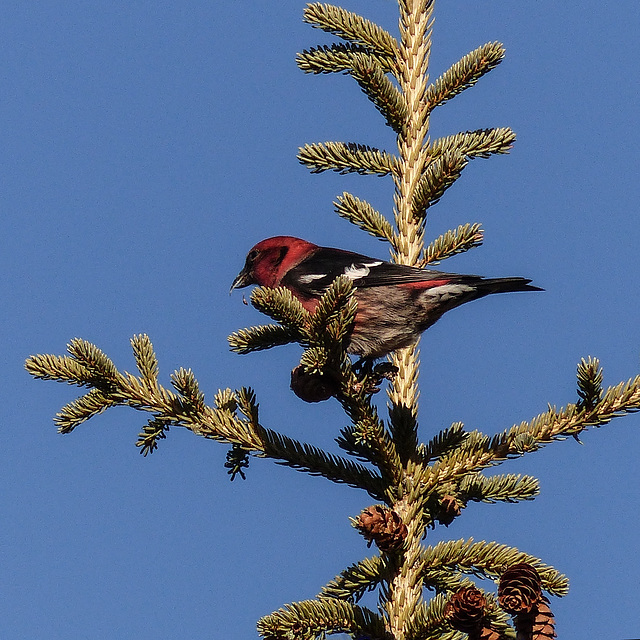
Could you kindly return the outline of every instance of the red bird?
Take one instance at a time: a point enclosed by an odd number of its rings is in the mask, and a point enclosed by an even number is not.
[[[364,358],[379,358],[393,351],[414,344],[423,332],[432,325],[447,311],[468,302],[494,293],[543,290],[529,284],[530,280],[521,277],[488,279],[473,275],[459,275],[395,264],[344,250],[321,247],[301,239],[288,236],[277,236],[259,242],[248,253],[244,267],[233,282],[231,290],[255,284],[268,287],[287,287],[308,311],[314,311],[319,299],[336,277],[343,275],[352,280],[356,288],[357,312],[348,351]]]

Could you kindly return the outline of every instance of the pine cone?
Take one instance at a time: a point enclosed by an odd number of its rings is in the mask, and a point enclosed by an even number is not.
[[[484,627],[483,623],[485,619],[487,601],[485,596],[480,590],[473,586],[469,586],[461,589],[452,596],[445,606],[444,615],[445,618],[453,629],[464,632],[469,633],[470,637],[476,638],[480,638],[481,631]]]
[[[291,381],[290,386],[292,390],[298,397],[306,402],[313,403],[324,401],[335,395],[338,391],[339,387],[335,379],[328,374],[316,373],[307,373],[302,365],[299,365],[291,371]]]
[[[379,549],[384,552],[388,552],[396,550],[400,548],[407,536],[407,528],[397,513],[385,507],[379,505],[375,505],[365,509],[360,515],[356,527],[368,542],[369,547],[373,541]]]
[[[541,596],[541,599],[536,608],[538,610],[521,617],[531,618],[528,620],[520,620],[518,615],[514,620],[517,634],[517,640],[547,640],[556,638],[555,627],[555,621],[549,605],[549,601],[545,596]]]
[[[533,566],[524,563],[520,563],[509,568],[501,576],[498,594],[499,605],[506,611],[514,616],[514,622],[517,640],[548,640],[556,637],[555,628],[555,622],[549,604],[549,600],[542,594],[540,576]]]
[[[540,576],[534,567],[526,563],[519,563],[508,568],[501,576],[498,591],[498,600],[502,609],[513,615],[532,612],[542,596]]]
[[[471,632],[468,636],[469,640],[504,640],[504,636],[498,631],[489,627],[484,626],[478,631]]]
[[[439,523],[448,527],[453,521],[457,517],[462,514],[460,504],[454,496],[446,495],[440,500],[440,511],[436,518]]]

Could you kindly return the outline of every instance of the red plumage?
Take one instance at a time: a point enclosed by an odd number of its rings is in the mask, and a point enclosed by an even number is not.
[[[379,358],[395,350],[415,343],[423,331],[432,325],[447,311],[468,302],[493,293],[542,290],[529,284],[531,280],[519,277],[487,279],[473,275],[461,275],[400,265],[339,249],[321,247],[301,239],[288,236],[278,236],[261,241],[253,247],[247,256],[244,267],[233,283],[231,290],[255,284],[268,287],[287,287],[308,311],[314,311],[321,296],[337,276],[344,275],[353,280],[358,308],[348,352],[367,358]]]

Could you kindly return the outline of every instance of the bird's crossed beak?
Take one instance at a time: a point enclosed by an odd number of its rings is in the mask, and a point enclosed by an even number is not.
[[[243,288],[250,285],[255,283],[254,279],[249,271],[246,266],[242,270],[234,280],[231,286],[230,290],[230,294],[234,289]]]

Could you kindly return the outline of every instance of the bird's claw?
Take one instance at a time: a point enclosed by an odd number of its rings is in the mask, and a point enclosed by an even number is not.
[[[362,358],[353,364],[352,368],[357,380],[356,384],[358,388],[364,389],[367,394],[371,395],[377,393],[383,380],[392,380],[398,372],[398,367],[388,362],[381,362],[375,365],[373,359]]]

